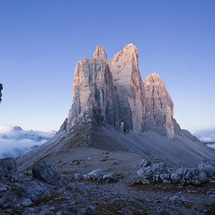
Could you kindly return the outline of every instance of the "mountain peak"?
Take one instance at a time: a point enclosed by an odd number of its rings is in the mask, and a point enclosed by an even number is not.
[[[99,122],[112,125],[117,129],[126,132],[132,131],[137,133],[141,133],[148,130],[154,131],[162,135],[170,138],[174,138],[174,122],[173,117],[174,109],[174,105],[170,97],[160,76],[157,73],[147,76],[145,83],[143,83],[138,66],[138,51],[135,45],[131,44],[127,44],[124,49],[116,54],[113,59],[107,63],[105,49],[101,46],[97,46],[92,59],[84,59],[78,63],[76,68],[73,87],[73,104],[66,123],[63,127],[69,132],[76,128],[80,128],[84,125]],[[95,59],[101,59],[96,62]]]
[[[96,59],[102,59],[107,60],[107,56],[103,46],[101,46],[97,45],[96,48],[95,53],[94,51],[93,58]]]
[[[154,73],[152,74],[151,74],[146,77],[145,84],[148,85],[154,85],[159,86],[157,85],[163,86],[164,89],[165,87],[164,83],[163,81],[159,74],[155,73]]]
[[[132,43],[127,44],[124,48],[124,52],[125,51],[129,49],[132,49],[137,50],[136,46]]]
[[[27,168],[26,164],[28,160],[30,164],[42,158],[58,159],[61,157],[71,158],[71,153],[74,148],[83,147],[90,147],[103,150],[114,151],[123,151],[135,153],[155,158],[166,159],[176,164],[195,163],[205,157],[214,158],[214,152],[199,142],[188,132],[181,129],[174,118],[174,104],[160,76],[157,74],[148,75],[145,82],[142,81],[138,65],[138,52],[136,48],[133,44],[129,44],[110,61],[106,62],[106,54],[103,47],[97,46],[93,59],[84,59],[78,62],[75,71],[73,86],[73,101],[68,117],[64,122],[57,134],[46,144],[38,148],[33,152],[18,162]]]
[[[127,53],[136,55],[137,59],[139,56],[138,51],[135,45],[131,43],[127,45],[126,45],[123,50],[123,51]]]
[[[152,130],[156,131],[163,136],[166,136],[172,139],[172,137],[173,139],[175,134],[174,121],[173,114],[174,116],[174,104],[170,96],[167,91],[164,83],[160,76],[156,73],[147,76],[145,82],[144,81],[145,97],[145,111],[146,121],[145,125],[147,130]]]

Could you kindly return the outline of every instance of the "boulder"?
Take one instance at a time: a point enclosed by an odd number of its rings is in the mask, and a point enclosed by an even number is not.
[[[48,188],[45,185],[45,184],[39,181],[35,180],[31,181],[27,181],[22,184],[16,191],[18,195],[22,197],[31,199],[33,202],[38,201],[50,195]]]
[[[212,179],[214,174],[213,172],[215,167],[215,163],[211,162],[213,161],[207,162],[203,162],[199,164],[198,168],[179,168],[173,171],[171,169],[167,168],[166,164],[164,162],[160,162],[148,165],[147,161],[143,159],[142,159],[140,163],[140,164],[144,166],[144,165],[148,166],[142,168],[137,171],[138,176],[145,180],[150,178],[153,179],[153,182],[158,183],[169,183],[187,185],[191,185],[198,186],[209,181],[210,183],[214,183]]]
[[[177,173],[172,173],[171,175],[171,179],[172,183],[176,184],[181,182],[181,176]]]
[[[21,203],[22,206],[27,207],[33,204],[33,203],[30,198],[24,198]]]
[[[142,168],[137,171],[138,176],[142,178],[147,179],[151,177],[152,177],[153,173],[151,169],[151,167],[144,167],[146,168]]]
[[[163,183],[164,181],[167,182],[167,181],[170,182],[170,174],[162,174],[161,173],[160,178]]]
[[[151,168],[150,166],[151,170],[153,173],[154,174],[158,175],[166,172],[167,171],[166,164],[163,162],[160,162],[156,163],[152,165],[151,164]]]
[[[64,178],[62,176],[55,167],[53,167],[51,163],[47,161],[46,161],[36,164],[32,167],[32,171],[33,177],[41,180],[49,184],[61,186],[65,185],[67,182],[68,181]]]
[[[18,171],[16,165],[16,163],[14,158],[3,158],[5,159],[0,159],[0,177],[11,177],[16,180],[20,179],[19,178]]]
[[[198,168],[200,172],[205,172],[207,176],[207,177],[211,177],[215,176],[215,162],[211,161],[205,161],[201,163],[198,165]]]
[[[92,171],[86,175],[87,179],[98,180],[104,179],[103,178],[104,174],[102,170],[100,169],[96,169],[98,170],[94,170]]]
[[[199,172],[199,176],[198,176],[200,181],[203,183],[207,182],[208,180],[207,174],[204,172]]]
[[[153,177],[153,182],[156,183],[161,183],[162,182],[160,178],[160,175],[153,175],[152,179]]]
[[[194,176],[198,175],[198,169],[194,168],[190,168],[192,169],[187,169],[186,173],[183,178],[188,181],[192,179]]]
[[[150,181],[146,179],[142,179],[141,182],[141,183],[145,185],[150,184]]]
[[[196,179],[191,179],[189,182],[189,184],[196,186],[200,186],[202,183],[200,180]]]
[[[108,173],[103,175],[103,180],[107,180],[109,182],[117,182],[118,180],[116,175],[112,173]]]
[[[147,167],[151,165],[151,161],[145,159],[141,159],[140,164],[141,167]]]
[[[183,168],[180,168],[176,170],[176,173],[180,176],[182,177],[186,174],[187,170]]]
[[[84,178],[83,174],[79,173],[75,173],[73,177],[75,180],[83,180]]]

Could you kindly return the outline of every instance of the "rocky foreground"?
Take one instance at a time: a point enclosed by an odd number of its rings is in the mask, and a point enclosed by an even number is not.
[[[0,214],[58,214],[152,214],[213,214],[215,198],[215,162],[207,160],[201,163],[195,168],[176,168],[167,166],[165,162],[156,158],[152,159],[141,159],[140,155],[118,152],[111,152],[99,150],[85,149],[74,149],[73,159],[64,158],[56,161],[41,161],[35,164],[30,168],[21,172],[18,172],[14,158],[0,159]]]

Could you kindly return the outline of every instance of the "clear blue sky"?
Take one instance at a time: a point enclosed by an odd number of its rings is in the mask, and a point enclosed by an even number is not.
[[[215,4],[214,0],[129,0],[100,1],[94,0],[90,1],[74,0],[38,0],[34,1],[24,0],[0,0],[0,82],[4,84],[3,101],[0,107],[0,125],[18,125],[26,129],[49,130],[53,129],[57,130],[66,117],[72,104],[72,95],[73,79],[76,63],[85,57],[91,58],[95,49],[96,45],[103,45],[107,53],[109,60],[128,43],[134,43],[138,48],[140,57],[139,61],[141,74],[143,79],[150,73],[158,73],[162,77],[175,104],[175,117],[183,128],[192,130],[215,127]]]

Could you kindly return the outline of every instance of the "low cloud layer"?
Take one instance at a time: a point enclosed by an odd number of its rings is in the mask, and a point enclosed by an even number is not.
[[[201,130],[194,132],[194,135],[203,142],[215,142],[215,129],[207,129],[205,130]]]
[[[23,129],[17,126],[14,127],[10,126],[0,126],[0,158],[11,157],[17,157],[21,156],[34,148],[44,143],[54,136],[55,132],[53,131],[49,132],[45,132],[29,130],[21,130]]]

